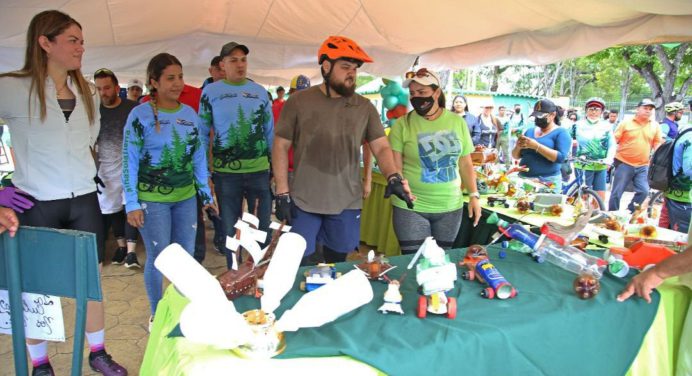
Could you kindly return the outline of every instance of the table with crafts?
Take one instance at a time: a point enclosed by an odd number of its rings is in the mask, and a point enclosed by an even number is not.
[[[479,294],[484,286],[475,281],[457,280],[450,295],[458,299],[458,314],[454,320],[430,314],[423,320],[415,315],[418,297],[414,270],[405,278],[401,287],[404,315],[379,313],[377,309],[382,303],[386,284],[373,280],[374,298],[371,302],[324,326],[285,333],[286,347],[284,352],[271,360],[253,361],[240,359],[232,352],[194,343],[179,335],[178,325],[180,314],[189,301],[170,285],[159,305],[140,373],[144,375],[163,374],[167,375],[236,373],[243,369],[258,370],[253,374],[291,374],[295,372],[351,374],[369,374],[416,375],[433,372],[440,374],[503,374],[622,375],[629,371],[634,375],[669,374],[676,355],[672,350],[677,344],[681,328],[676,325],[684,318],[689,301],[689,290],[678,286],[665,286],[653,295],[652,305],[635,298],[619,304],[614,297],[625,285],[626,281],[606,275],[601,279],[601,292],[592,300],[581,300],[575,296],[572,285],[575,275],[547,263],[537,264],[524,254],[510,253],[503,259],[498,258],[499,246],[493,245],[488,248],[489,256],[500,271],[518,290],[516,298],[504,300],[482,298]],[[298,278],[277,311],[277,317],[293,306],[304,293],[297,288],[302,278]],[[412,255],[391,257],[389,262],[398,267],[387,274],[392,278],[400,278]],[[259,307],[259,301],[251,296],[234,300],[236,308],[241,312]],[[449,250],[450,259],[456,263],[463,257],[464,249]],[[346,272],[353,269],[353,262],[336,264],[339,271]]]

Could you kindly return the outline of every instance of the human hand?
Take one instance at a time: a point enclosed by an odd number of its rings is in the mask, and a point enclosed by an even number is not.
[[[144,219],[143,210],[141,209],[137,209],[127,213],[127,220],[130,225],[137,228],[142,228],[144,224]]]
[[[0,210],[0,233],[7,231],[9,231],[11,237],[14,237],[19,226],[19,221],[14,210],[11,208],[2,207]]]
[[[641,297],[649,303],[651,303],[650,295],[653,289],[660,285],[664,280],[657,274],[655,267],[644,271],[632,278],[623,291],[617,296],[617,300],[621,302],[627,299],[634,294],[635,294]]]
[[[99,185],[101,188],[105,188],[105,185],[102,179],[97,175],[93,179],[96,184],[96,189],[98,194],[100,194],[103,192],[99,189]]]
[[[218,207],[215,202],[211,203],[210,203],[203,206],[203,209],[207,214],[209,218],[213,218],[220,219],[219,212],[220,214]]]
[[[31,201],[32,197],[27,193],[21,190],[14,187],[0,187],[0,206],[12,209],[20,213],[33,207],[34,205],[33,201]]]
[[[369,196],[371,192],[371,180],[365,179],[363,181],[363,190],[362,195],[363,199],[367,199]]]
[[[293,203],[289,193],[284,193],[276,196],[275,201],[275,214],[277,218],[281,221],[285,221],[289,225],[291,224],[293,216]]]
[[[400,199],[406,202],[408,208],[412,210],[414,206],[413,202],[414,198],[411,193],[410,188],[407,181],[402,178],[398,173],[394,173],[388,177],[388,184],[385,191],[384,198],[389,198],[393,194],[397,196]]]
[[[469,214],[469,218],[474,218],[473,226],[476,227],[478,224],[481,218],[482,212],[481,208],[480,199],[475,197],[470,197],[469,203],[467,207],[468,209]]]

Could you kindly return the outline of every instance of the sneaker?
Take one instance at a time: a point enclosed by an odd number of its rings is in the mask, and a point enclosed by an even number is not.
[[[112,357],[103,350],[100,350],[96,352],[91,352],[89,355],[89,365],[93,371],[101,373],[105,375],[109,375],[116,376],[122,375],[126,376],[128,374],[127,370],[116,362],[112,360]]]
[[[127,251],[128,250],[124,247],[118,247],[116,250],[114,255],[112,259],[112,264],[114,264],[118,265],[123,263],[126,257]]]
[[[138,261],[135,252],[129,252],[125,257],[125,261],[124,266],[129,269],[134,268],[141,268],[141,266]]]
[[[32,372],[32,376],[54,376],[55,374],[52,367],[50,363],[45,363],[33,368]]]
[[[150,316],[148,324],[148,332],[151,333],[154,321],[154,316]]]

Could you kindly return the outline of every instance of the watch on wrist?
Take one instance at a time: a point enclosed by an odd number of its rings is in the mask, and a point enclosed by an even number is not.
[[[471,198],[475,198],[480,199],[480,195],[479,192],[475,191],[477,192],[473,192],[469,193],[469,197]]]

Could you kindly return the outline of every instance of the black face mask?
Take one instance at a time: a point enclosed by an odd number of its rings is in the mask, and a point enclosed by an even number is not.
[[[548,125],[548,121],[547,117],[543,118],[536,118],[535,121],[535,125],[540,128],[543,129],[545,129]]]
[[[434,98],[431,96],[427,97],[412,97],[410,100],[411,104],[418,115],[422,116],[426,116],[434,104]]]
[[[515,113],[518,114],[520,113],[521,109],[517,108],[516,110],[515,108]]]

